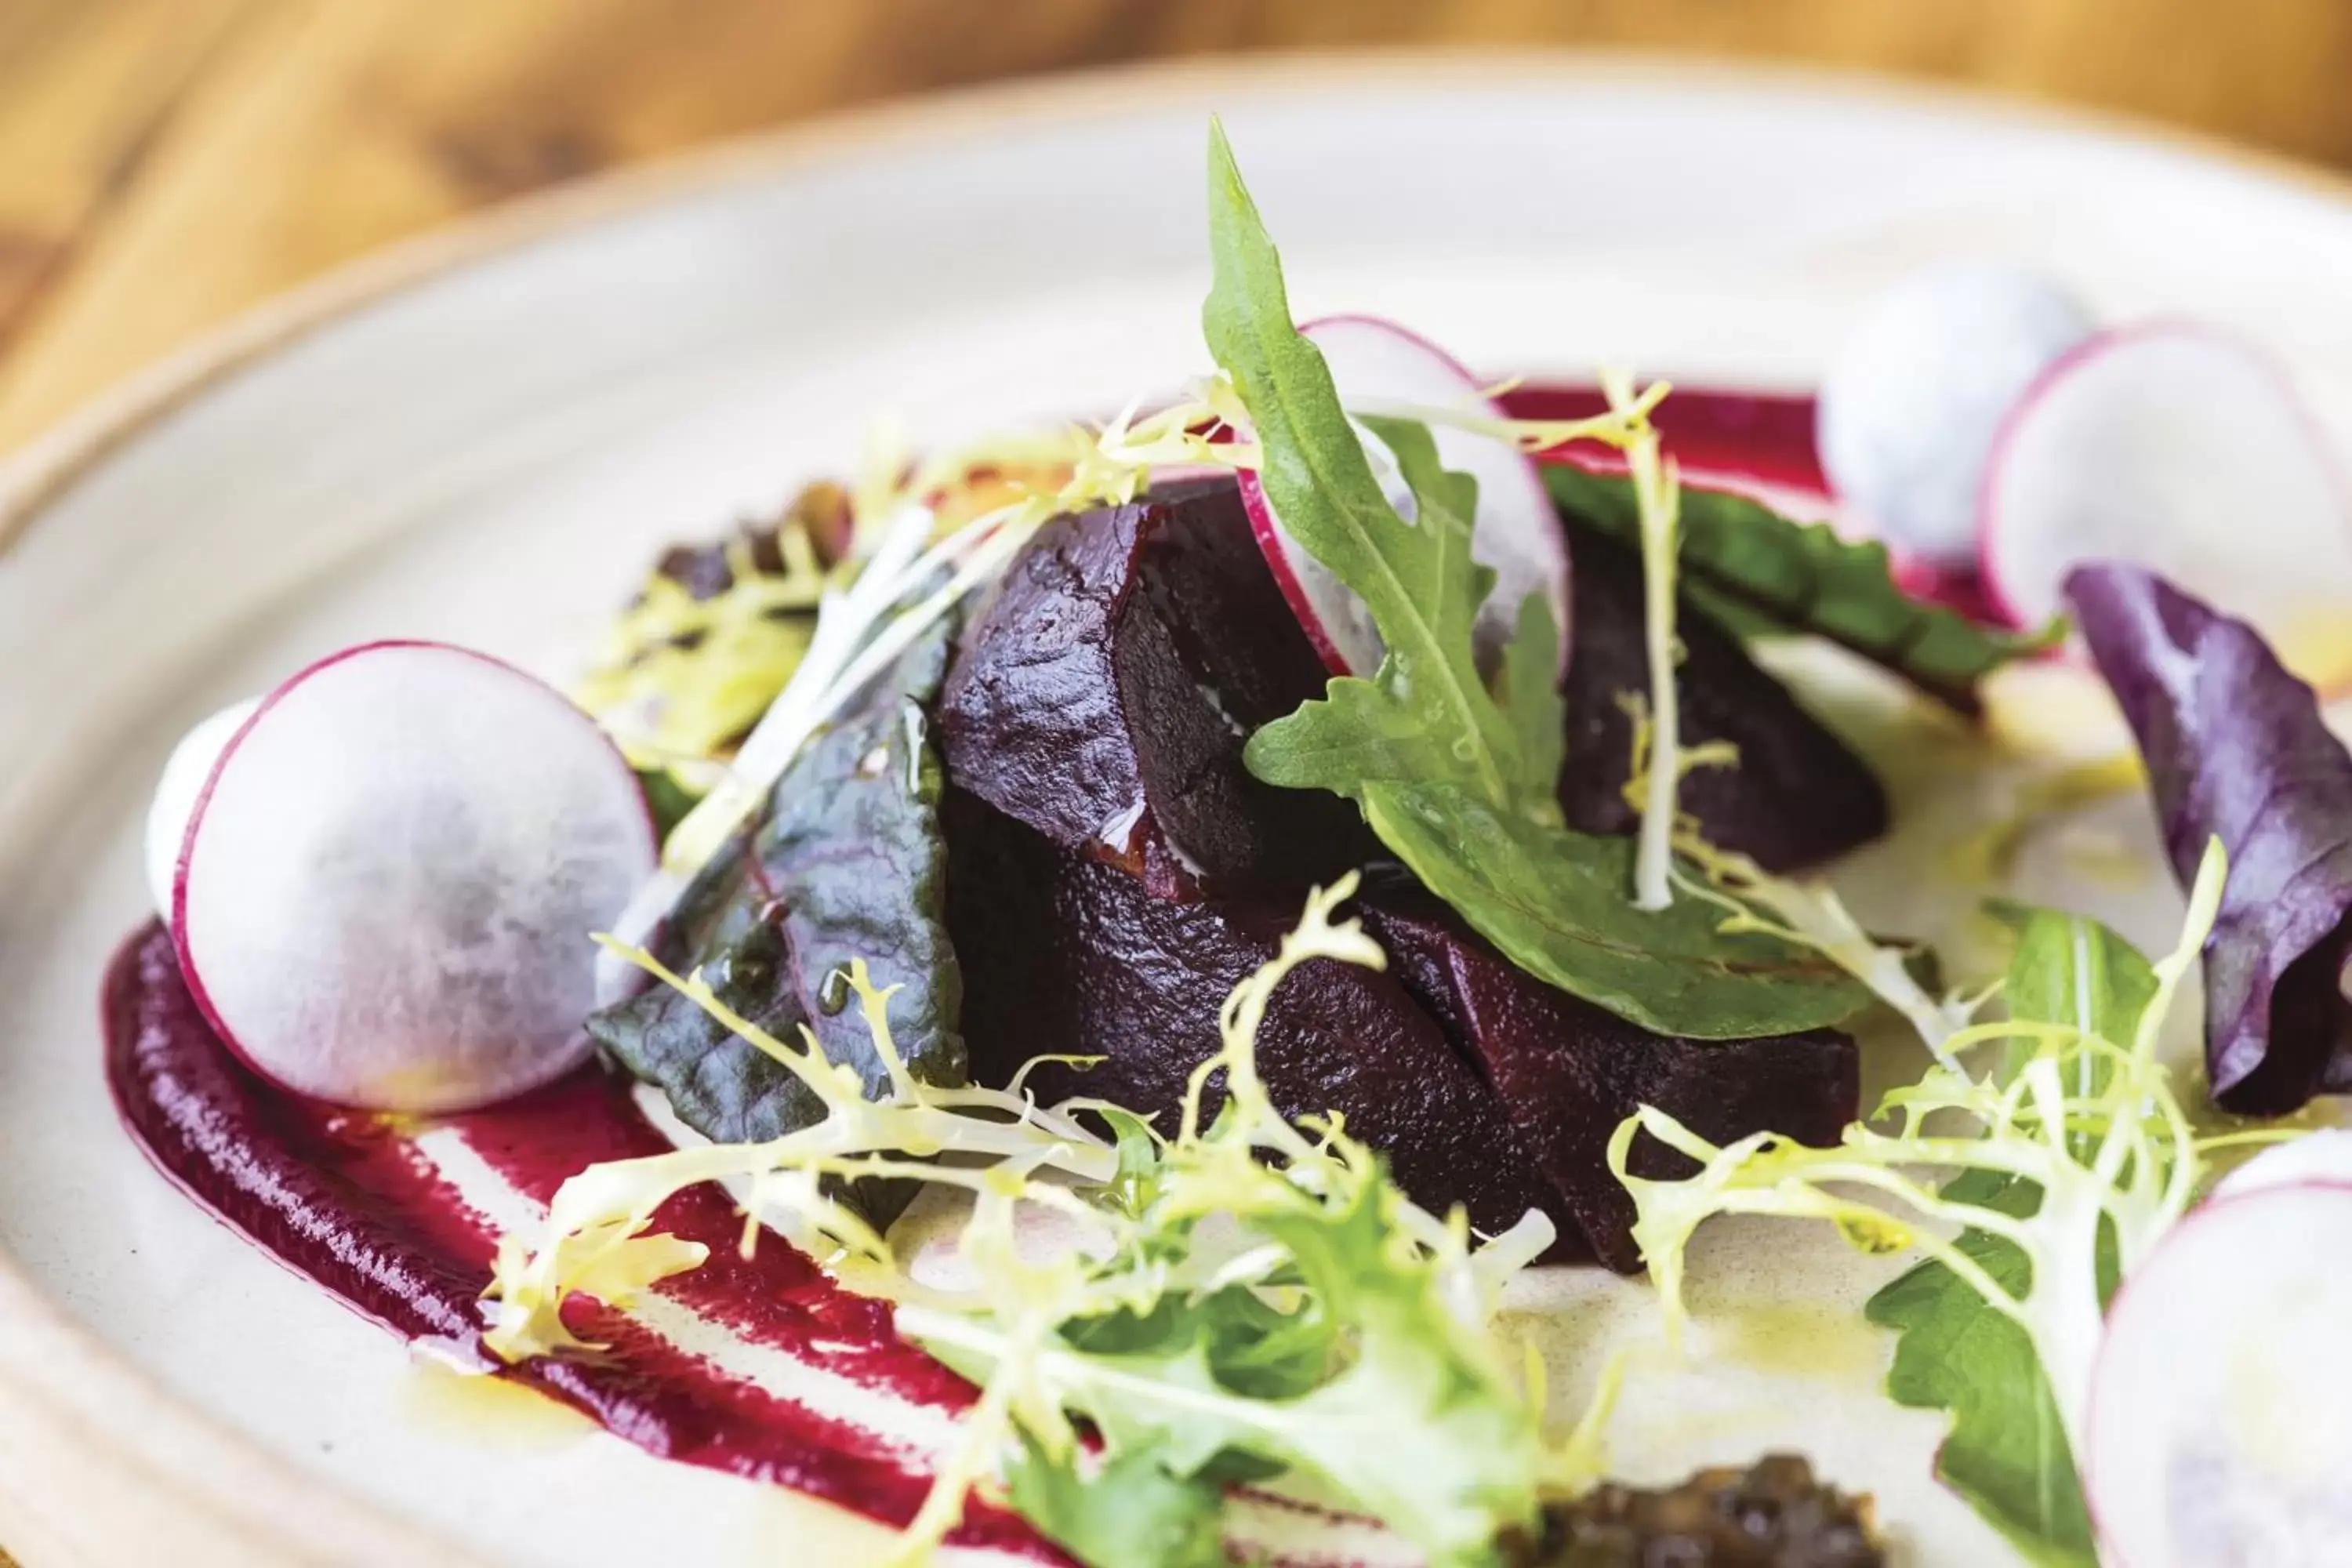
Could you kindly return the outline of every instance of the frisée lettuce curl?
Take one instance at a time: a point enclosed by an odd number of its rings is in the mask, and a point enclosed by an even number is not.
[[[650,1229],[669,1195],[705,1180],[739,1183],[750,1249],[763,1220],[846,1280],[896,1299],[899,1332],[974,1379],[981,1389],[898,1554],[918,1561],[955,1525],[974,1491],[1006,1496],[1045,1531],[1080,1550],[1111,1489],[1135,1488],[1129,1505],[1223,1562],[1214,1521],[1229,1485],[1286,1476],[1389,1524],[1441,1566],[1493,1563],[1499,1541],[1537,1527],[1543,1500],[1580,1491],[1598,1477],[1597,1413],[1563,1439],[1545,1432],[1540,1375],[1495,1329],[1500,1289],[1553,1239],[1549,1220],[1534,1212],[1499,1237],[1475,1238],[1459,1210],[1441,1216],[1413,1205],[1339,1121],[1290,1122],[1276,1110],[1256,1068],[1255,1036],[1269,1002],[1290,972],[1316,959],[1381,968],[1383,953],[1355,921],[1332,918],[1354,889],[1353,875],[1313,894],[1276,958],[1236,987],[1221,1010],[1221,1048],[1193,1070],[1178,1126],[1167,1133],[1113,1106],[1081,1100],[1041,1108],[1023,1088],[938,1089],[907,1073],[889,1040],[888,997],[856,965],[848,980],[893,1082],[887,1097],[869,1102],[854,1070],[825,1061],[813,1035],[788,1045],[729,1012],[698,977],[674,975],[641,952],[629,957],[790,1069],[826,1102],[822,1122],[767,1143],[701,1147],[592,1167],[562,1184],[535,1240],[508,1237],[497,1258],[490,1347],[511,1361],[583,1349],[562,1315],[574,1292],[620,1305],[664,1278],[698,1266],[704,1250]],[[888,1175],[961,1190],[972,1204],[954,1247],[966,1284],[921,1283],[908,1275],[885,1237],[830,1195],[831,1179]],[[1042,1255],[1015,1242],[1025,1210],[1061,1215],[1083,1239]]]
[[[1853,1246],[1874,1255],[1918,1248],[2023,1331],[2045,1375],[2067,1438],[2077,1445],[2107,1297],[2188,1210],[2221,1145],[2292,1134],[2263,1131],[2200,1138],[2157,1051],[2160,1029],[2182,980],[2198,960],[2220,904],[2228,863],[2217,840],[2203,855],[2179,946],[2152,967],[2152,990],[2126,1038],[2110,1038],[2088,1016],[2070,1021],[2022,1016],[1941,1031],[1937,1061],[1916,1085],[1889,1092],[1874,1121],[1853,1124],[1837,1148],[1804,1148],[1766,1131],[1719,1147],[1650,1107],[1619,1126],[1608,1158],[1638,1209],[1633,1235],[1660,1293],[1671,1331],[1687,1319],[1683,1298],[1686,1247],[1702,1223],[1720,1214],[1826,1219]],[[1698,1172],[1684,1180],[1648,1180],[1631,1173],[1628,1157],[1643,1133],[1696,1162]],[[1963,1198],[1990,1182],[2037,1191],[2039,1202],[2022,1215]],[[1958,1232],[1995,1238],[2021,1253],[2029,1267],[1997,1276]],[[1989,1047],[2000,1047],[2000,1065],[1974,1074],[1963,1063]]]

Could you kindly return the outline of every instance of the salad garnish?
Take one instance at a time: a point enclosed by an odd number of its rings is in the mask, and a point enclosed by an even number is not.
[[[646,771],[665,779],[675,767],[694,779],[735,744],[761,718],[806,655],[830,565],[848,538],[848,497],[835,486],[811,485],[776,520],[701,549],[667,551],[626,611],[614,621],[601,657],[577,685],[576,697]]]
[[[1937,1065],[1915,1085],[1890,1092],[1877,1112],[1892,1131],[1857,1122],[1836,1149],[1807,1149],[1767,1132],[1720,1148],[1649,1109],[1622,1125],[1610,1156],[1641,1214],[1633,1230],[1673,1331],[1683,1320],[1684,1250],[1707,1217],[1727,1214],[1825,1219],[1864,1252],[1925,1251],[1929,1260],[1873,1299],[1871,1319],[1905,1335],[1889,1384],[1897,1400],[1951,1408],[1957,1419],[1939,1471],[2003,1531],[2047,1561],[2089,1560],[2074,1466],[2105,1306],[2116,1288],[2189,1209],[2223,1149],[2296,1136],[2277,1129],[2199,1134],[2158,1047],[2175,995],[2203,949],[2221,904],[2228,857],[2215,840],[2203,854],[2179,945],[2155,965],[2096,922],[2042,910],[2008,909],[2019,940],[2004,989],[2011,1016],[1945,1035]],[[1698,1173],[1681,1181],[1647,1181],[1627,1169],[1627,1152],[1643,1132],[1699,1163]],[[1973,1073],[1959,1059],[1982,1054],[1996,1059]],[[1941,1184],[1920,1172],[1958,1172]]]
[[[2222,900],[2205,963],[2207,1064],[2213,1091],[2223,1106],[2241,1112],[2282,1115],[2320,1093],[2352,1091],[2352,1004],[2345,994],[2344,965],[2352,948],[2352,754],[2328,728],[2314,690],[2288,671],[2254,628],[2137,567],[2107,563],[2076,569],[2066,584],[2089,647],[2138,740],[2169,860],[2185,884],[2202,842],[2217,837],[2240,868]]]
[[[790,1070],[827,1109],[817,1124],[762,1144],[719,1145],[593,1168],[559,1189],[536,1247],[515,1241],[499,1258],[492,1348],[511,1358],[577,1348],[561,1307],[575,1289],[614,1302],[702,1259],[701,1251],[647,1232],[656,1208],[680,1187],[717,1178],[744,1180],[744,1206],[835,1269],[899,1299],[898,1330],[977,1380],[982,1392],[899,1552],[910,1562],[945,1537],[973,1488],[992,1484],[1017,1448],[1007,1484],[1047,1531],[1085,1545],[1093,1518],[1122,1497],[1203,1563],[1222,1561],[1213,1522],[1228,1485],[1292,1473],[1395,1528],[1442,1564],[1489,1563],[1500,1535],[1534,1531],[1544,1498],[1572,1493],[1596,1478],[1597,1422],[1556,1440],[1542,1429],[1540,1384],[1495,1327],[1499,1289],[1552,1238],[1539,1214],[1491,1241],[1412,1203],[1385,1175],[1379,1157],[1336,1124],[1296,1125],[1277,1114],[1255,1070],[1255,1038],[1271,996],[1297,967],[1317,958],[1381,968],[1386,960],[1355,921],[1332,918],[1354,890],[1353,878],[1314,894],[1277,958],[1234,990],[1221,1016],[1223,1048],[1194,1069],[1183,1123],[1167,1137],[1118,1108],[1078,1102],[1042,1109],[1019,1090],[937,1089],[911,1074],[893,1043],[887,995],[856,963],[848,981],[891,1087],[873,1100],[855,1067],[827,1060],[812,1031],[789,1045],[730,1011],[702,980],[676,977],[641,952],[630,958]],[[866,1219],[832,1194],[826,1179],[877,1176],[961,1188],[972,1198],[955,1248],[973,1284],[957,1291],[919,1282]],[[1015,1245],[1015,1219],[1027,1207],[1079,1220],[1086,1242],[1037,1260]],[[1213,1119],[1200,1109],[1213,1077],[1227,1098]],[[1116,1133],[1099,1136],[1079,1120],[1090,1110]],[[984,1165],[922,1159],[936,1152],[981,1158]]]
[[[1653,912],[1633,904],[1641,851],[1624,839],[1578,834],[1563,826],[1555,794],[1563,715],[1553,680],[1535,678],[1530,658],[1507,655],[1504,700],[1489,693],[1475,668],[1470,633],[1494,574],[1473,561],[1468,545],[1475,488],[1439,468],[1426,427],[1372,415],[1359,421],[1390,450],[1419,508],[1409,524],[1387,500],[1318,356],[1293,328],[1278,260],[1221,132],[1213,129],[1210,191],[1213,283],[1203,314],[1204,335],[1246,408],[1261,453],[1260,479],[1286,526],[1368,605],[1388,648],[1376,675],[1333,677],[1327,696],[1255,732],[1245,752],[1252,773],[1274,784],[1328,790],[1355,800],[1381,840],[1441,897],[1529,973],[1661,1033],[1734,1039],[1802,1030],[1843,1020],[1864,1000],[1844,974],[1812,952],[1769,937],[1721,931],[1721,910],[1687,902]],[[1558,639],[1549,605],[1534,595],[1520,610],[1520,639],[1549,651]],[[1638,445],[1639,402],[1627,396],[1625,442]]]
[[[894,1041],[907,1069],[927,1084],[953,1089],[967,1082],[959,966],[946,927],[947,847],[938,815],[942,771],[924,718],[947,667],[951,619],[934,626],[852,706],[808,743],[787,767],[756,830],[739,837],[698,875],[671,916],[664,947],[681,952],[728,1006],[779,1037],[811,1030],[831,1061],[857,1068],[871,1095],[887,1091],[891,1078],[852,1009],[846,975],[856,960],[895,994]],[[825,1108],[798,1078],[675,991],[656,986],[590,1015],[587,1031],[637,1078],[658,1087],[688,1127],[720,1142],[761,1142],[815,1122]],[[886,1221],[905,1191],[866,1184],[855,1195],[869,1220]]]
[[[2066,625],[2057,618],[2031,632],[2005,632],[1968,619],[1948,607],[1912,597],[1897,586],[1886,544],[1878,540],[1844,538],[1825,522],[1795,522],[1750,497],[1727,490],[1683,487],[1677,492],[1679,549],[1675,562],[1681,592],[1699,613],[1744,639],[1812,636],[1827,640],[1903,678],[1926,694],[1965,716],[1981,712],[1979,684],[2005,665],[2046,651],[2063,639]],[[1573,536],[1589,532],[1633,543],[1643,536],[1638,497],[1623,477],[1597,472],[1570,461],[1545,465],[1545,480]]]

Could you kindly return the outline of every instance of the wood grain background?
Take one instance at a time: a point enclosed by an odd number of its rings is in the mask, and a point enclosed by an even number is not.
[[[955,83],[1157,56],[1356,44],[1565,43],[1628,46],[1875,68],[2124,110],[2330,163],[2352,164],[2352,5],[2341,0],[0,0],[0,452],[12,447],[82,401],[233,312],[358,253],[517,193],[840,105]]]

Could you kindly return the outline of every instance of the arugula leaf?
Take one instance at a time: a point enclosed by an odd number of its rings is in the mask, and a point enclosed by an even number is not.
[[[1522,604],[1514,637],[1505,649],[1499,676],[1501,701],[1517,740],[1528,775],[1540,780],[1557,780],[1566,759],[1566,698],[1560,688],[1558,625],[1549,600],[1539,594],[1529,595]]]
[[[2044,650],[2063,638],[2063,621],[2022,636],[1986,628],[1945,607],[1914,600],[1895,584],[1883,542],[1843,539],[1827,523],[1796,523],[1747,496],[1686,488],[1682,494],[1680,573],[1682,589],[1698,609],[1740,637],[1807,634],[1822,637],[1906,678],[1927,694],[1968,715],[1981,710],[1975,685],[2002,664]],[[1598,474],[1569,463],[1547,463],[1542,470],[1552,499],[1570,524],[1638,545],[1641,527],[1630,480],[1622,476]]]
[[[1937,1477],[2006,1536],[2021,1553],[2042,1568],[2097,1568],[2095,1542],[2063,1421],[2027,1331],[1944,1265],[1931,1260],[1907,1272],[1873,1296],[1864,1311],[1870,1322],[1900,1334],[1886,1385],[1890,1397],[1904,1406],[1948,1410],[1954,1419],[1935,1461]],[[2034,1214],[2042,1198],[2033,1184],[1972,1170],[1946,1184],[1942,1198],[2024,1218]],[[2005,1289],[2021,1296],[2030,1287],[2031,1266],[2020,1248],[1973,1229],[1955,1244]]]
[[[2011,1018],[2065,1026],[2110,1041],[2133,1038],[2144,1012],[2156,994],[2158,981],[2147,961],[2135,947],[2103,923],[2087,918],[2004,900],[1992,900],[1986,907],[2016,933],[2016,944],[2004,984],[2003,996]],[[2020,1051],[2014,1047],[2003,1068],[2004,1079],[2016,1071]]]
[[[1486,690],[1473,659],[1472,627],[1495,579],[1470,553],[1475,482],[1443,469],[1428,429],[1412,422],[1367,416],[1360,423],[1391,449],[1417,504],[1409,524],[1387,501],[1318,351],[1293,328],[1278,261],[1220,130],[1212,128],[1210,200],[1214,281],[1202,312],[1210,349],[1238,388],[1262,452],[1260,480],[1286,528],[1365,600],[1388,649],[1375,676],[1334,678],[1325,697],[1257,731],[1244,754],[1255,776],[1284,787],[1324,789],[1355,800],[1387,847],[1525,970],[1655,1031],[1696,1038],[1738,1038],[1800,1031],[1842,1021],[1868,999],[1860,986],[1821,954],[1767,935],[1725,935],[1722,909],[1691,899],[1653,913],[1632,906],[1633,843],[1567,830],[1555,796],[1562,732],[1560,700],[1538,662],[1558,646],[1545,608],[1522,606],[1519,638],[1504,661],[1505,706]]]
[[[1445,782],[1374,780],[1353,785],[1343,775],[1325,775],[1324,785],[1356,798],[1383,844],[1510,958],[1537,977],[1657,1033],[1696,1039],[1749,1039],[1824,1026],[1846,1018],[1868,1000],[1869,992],[1825,952],[1767,935],[1725,933],[1723,907],[1700,898],[1680,898],[1664,911],[1643,912],[1629,899],[1637,848],[1633,838],[1580,835],[1489,806],[1475,795]]]
[[[1146,1563],[1160,1568],[1232,1568],[1222,1535],[1223,1487],[1210,1480],[1177,1478],[1149,1451],[1120,1452],[1091,1474],[1082,1474],[1074,1465],[1057,1462],[1032,1439],[1006,1467],[1007,1495],[1013,1508],[1087,1568],[1124,1568]]]
[[[1951,1411],[1952,1427],[1937,1458],[1937,1473],[2032,1561],[2047,1568],[2096,1568],[2095,1544],[2061,1415],[2028,1332],[1944,1264],[1929,1260],[1877,1292],[1865,1308],[1869,1321],[1901,1335],[1886,1387],[1899,1405]],[[2012,1019],[2066,1026],[2109,1041],[2131,1039],[2159,987],[2155,971],[2138,951],[2098,921],[2001,901],[1992,909],[2019,936],[2003,991]],[[2042,1200],[2038,1184],[1979,1170],[1965,1171],[1940,1189],[1941,1199],[2021,1218],[2036,1215]],[[2031,1264],[2016,1245],[1972,1228],[1955,1244],[2003,1289],[2021,1299],[2032,1290]],[[2101,1295],[2111,1295],[2116,1268],[2110,1229],[2102,1233],[2099,1264]],[[2104,1069],[2091,1089],[2104,1088]]]

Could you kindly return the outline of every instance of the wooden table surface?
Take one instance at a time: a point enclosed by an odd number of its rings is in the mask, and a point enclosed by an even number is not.
[[[2343,0],[0,0],[0,453],[112,383],[244,308],[354,255],[522,191],[854,102],[972,80],[1165,55],[1358,44],[1565,43],[1639,47],[1860,67],[1976,84],[2160,119],[2330,163],[2352,165],[2352,5]]]
[[[1629,46],[1862,67],[1967,82],[2156,117],[2330,163],[2352,164],[2352,5],[2343,0],[0,0],[0,453],[11,448],[97,392],[223,319],[339,261],[516,193],[848,103],[978,79],[1162,55],[1360,44],[1542,42]]]

